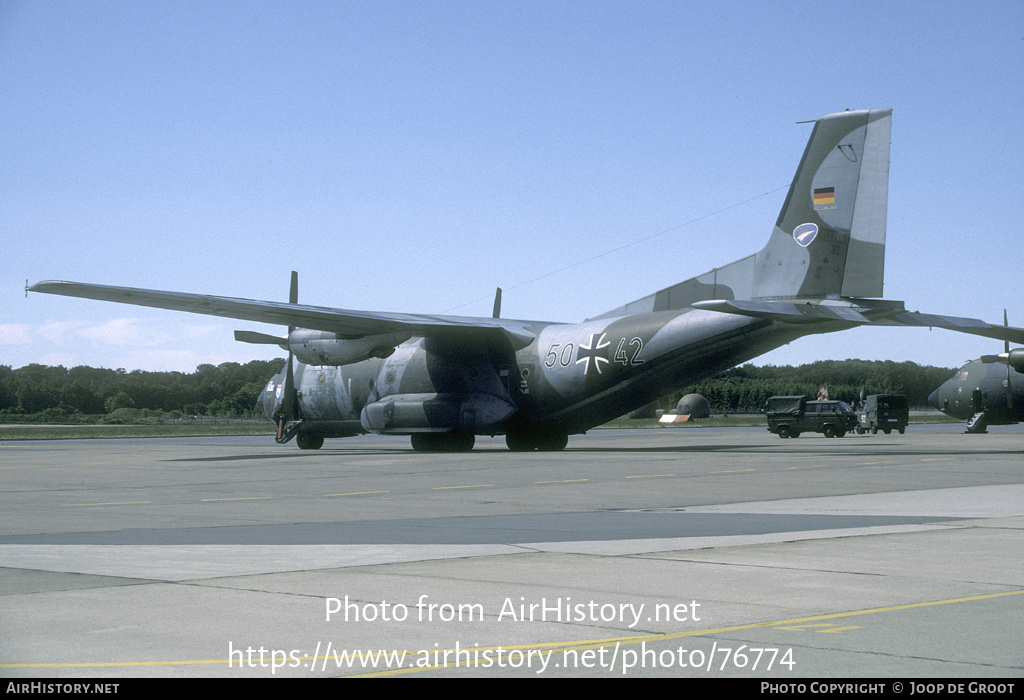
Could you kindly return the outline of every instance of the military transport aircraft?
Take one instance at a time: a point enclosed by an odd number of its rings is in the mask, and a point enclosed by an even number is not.
[[[1006,342],[1002,355],[986,355],[967,363],[928,397],[929,404],[946,414],[961,420],[968,420],[966,433],[986,433],[988,425],[1008,425],[1024,421],[1024,348],[1011,350]],[[1004,325],[1006,325],[1006,315],[1004,310]]]
[[[258,402],[277,426],[279,443],[295,437],[300,448],[320,448],[324,438],[367,433],[410,435],[416,451],[470,451],[477,435],[502,435],[511,451],[561,450],[570,434],[578,434],[649,403],[671,391],[747,361],[805,335],[838,331],[862,325],[934,326],[1024,344],[1024,329],[991,325],[979,320],[907,312],[902,302],[877,299],[882,293],[888,191],[891,109],[837,112],[817,120],[781,211],[762,251],[578,323],[524,321],[492,318],[370,312],[298,304],[294,274],[290,302],[284,303],[56,281],[38,282],[28,290],[206,314],[289,326],[284,338],[239,331],[237,340],[279,344],[290,353],[288,363],[267,385]]]

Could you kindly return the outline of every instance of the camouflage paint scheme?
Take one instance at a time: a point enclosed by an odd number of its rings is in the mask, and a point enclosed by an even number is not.
[[[279,442],[295,436],[301,448],[319,448],[324,439],[367,432],[410,435],[416,450],[471,450],[475,435],[505,435],[510,450],[562,450],[569,434],[578,434],[645,405],[677,389],[744,362],[808,334],[827,333],[867,324],[933,326],[1024,343],[1024,330],[967,319],[906,312],[902,302],[868,299],[882,295],[891,123],[891,109],[835,113],[817,120],[784,204],[762,251],[576,324],[498,319],[482,318],[352,311],[297,304],[296,280],[289,304],[64,282],[40,282],[29,290],[239,318],[290,326],[285,338],[238,331],[237,340],[277,344],[290,352],[289,364],[268,383],[258,402],[277,425]]]
[[[967,363],[950,379],[945,382],[928,397],[929,404],[946,414],[961,420],[969,420],[967,432],[985,433],[988,425],[1006,425],[1020,423],[1024,418],[1024,350],[1018,349],[999,355],[987,355]]]

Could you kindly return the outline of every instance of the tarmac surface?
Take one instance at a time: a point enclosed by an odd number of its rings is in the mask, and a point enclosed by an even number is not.
[[[360,675],[550,677],[961,678],[1024,677],[1024,426],[993,427],[988,435],[964,435],[960,424],[911,425],[906,434],[779,439],[761,428],[677,428],[591,431],[558,453],[510,453],[500,438],[479,440],[467,454],[415,454],[406,439],[371,436],[330,441],[316,452],[258,437],[0,441],[0,677],[315,677]]]

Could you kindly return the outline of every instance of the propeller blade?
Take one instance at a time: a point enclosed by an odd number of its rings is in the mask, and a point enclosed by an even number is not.
[[[291,279],[289,297],[289,304],[298,304],[298,272],[293,270],[291,273]],[[296,329],[292,326],[289,326],[289,334]]]
[[[1004,344],[1004,352],[1008,354],[1010,349],[1009,346],[1009,341],[1005,339]],[[1004,307],[1004,327],[1008,327],[1008,320],[1007,311]]]
[[[285,350],[289,350],[287,337],[280,337],[252,331],[237,330],[233,333],[236,341],[254,344],[261,344],[276,345]]]
[[[502,289],[497,286],[495,295],[493,308],[492,317],[496,319],[500,318],[501,304]]]
[[[1008,340],[1004,340],[1004,352],[1006,356],[1007,371],[1005,383],[1007,400],[1007,408],[1012,410],[1013,406],[1013,395],[1011,375],[1012,369],[1010,361],[1010,345]],[[1008,328],[1008,318],[1006,308],[1004,308],[1004,326]]]
[[[287,442],[294,435],[293,431],[286,432],[286,426],[295,419],[297,398],[294,383],[293,354],[288,343],[288,338],[285,338],[283,347],[289,351],[284,383],[283,382],[281,401],[278,408],[277,415],[278,428],[276,441],[280,443]],[[298,304],[298,271],[292,271],[289,295],[289,304]],[[289,326],[289,337],[295,329],[293,326]]]
[[[285,429],[294,418],[295,410],[295,398],[293,364],[293,359],[290,352],[281,394],[281,399],[275,412],[277,420],[277,432],[276,441],[280,443],[287,442],[291,436],[285,434]]]

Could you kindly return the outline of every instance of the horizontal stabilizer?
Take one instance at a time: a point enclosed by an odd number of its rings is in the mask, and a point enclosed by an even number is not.
[[[1024,329],[1001,325],[990,324],[977,319],[902,311],[879,323],[882,325],[898,325],[936,327],[998,340],[1002,340],[1020,344],[1024,344]]]
[[[715,300],[695,302],[692,306],[698,309],[765,319],[793,324],[837,321],[857,325],[909,326],[940,328],[1024,345],[1024,329],[988,323],[978,319],[906,311],[901,302],[863,299],[851,299],[839,301],[810,302],[730,300]]]
[[[872,321],[855,309],[847,305],[830,305],[806,302],[802,303],[784,302],[763,302],[743,300],[711,300],[692,303],[694,308],[792,323],[802,323],[819,322],[824,320],[845,321],[857,324],[864,324]]]

